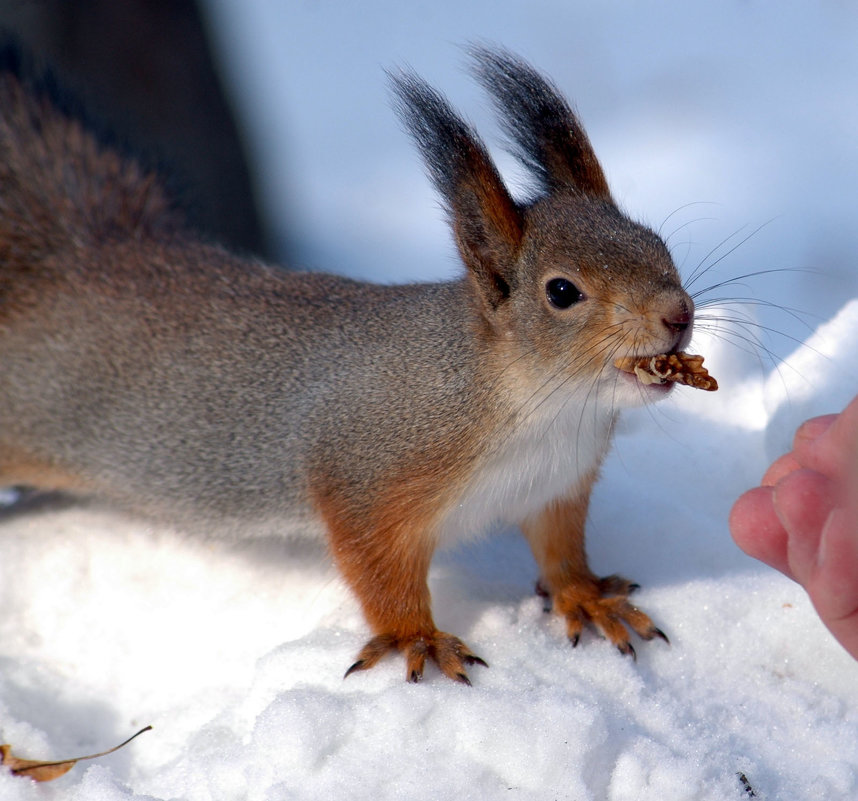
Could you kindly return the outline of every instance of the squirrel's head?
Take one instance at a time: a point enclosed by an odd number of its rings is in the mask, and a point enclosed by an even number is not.
[[[411,72],[391,77],[398,99],[397,110],[416,141],[447,210],[459,252],[466,267],[484,335],[499,344],[535,380],[548,374],[591,393],[596,382],[612,394],[612,401],[626,406],[667,390],[659,385],[644,388],[612,365],[618,357],[651,355],[682,350],[690,340],[694,308],[664,243],[653,231],[627,218],[614,203],[603,172],[582,125],[558,90],[527,63],[504,51],[476,48],[471,50],[477,77],[490,93],[515,154],[535,179],[536,197],[519,203],[510,195],[478,134],[452,109],[444,97]]]

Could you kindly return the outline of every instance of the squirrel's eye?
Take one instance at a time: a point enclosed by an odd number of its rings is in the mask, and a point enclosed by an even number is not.
[[[556,278],[547,282],[546,287],[547,296],[550,303],[555,307],[559,309],[565,309],[585,298],[582,292],[569,280],[562,278]]]

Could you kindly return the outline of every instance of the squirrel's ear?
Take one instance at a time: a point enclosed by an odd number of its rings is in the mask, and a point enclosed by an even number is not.
[[[531,170],[545,191],[572,187],[584,194],[610,200],[610,191],[602,169],[582,125],[558,89],[528,63],[505,50],[474,46],[469,49],[476,77],[492,97],[501,123],[511,140],[516,157]]]
[[[421,151],[430,176],[441,196],[450,219],[458,248],[467,268],[476,280],[479,290],[491,308],[496,308],[509,296],[512,269],[520,248],[523,232],[523,218],[520,210],[508,192],[482,141],[472,128],[454,112],[444,97],[413,73],[389,74],[397,99],[394,107]]]

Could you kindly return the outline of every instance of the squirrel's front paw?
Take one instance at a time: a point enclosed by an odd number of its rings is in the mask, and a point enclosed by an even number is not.
[[[577,645],[584,627],[588,624],[592,625],[625,655],[637,656],[629,640],[628,627],[646,641],[658,637],[669,643],[667,636],[654,625],[650,617],[629,602],[628,597],[638,586],[619,576],[610,576],[602,578],[581,578],[551,593],[547,592],[541,584],[537,584],[537,593],[550,597],[553,611],[566,618],[567,634],[573,646]]]
[[[487,662],[474,654],[458,637],[439,631],[435,631],[428,634],[401,637],[391,634],[383,634],[373,637],[362,649],[356,662],[346,671],[345,678],[355,672],[370,669],[390,650],[399,650],[405,654],[407,665],[407,681],[416,683],[421,680],[427,658],[435,662],[444,675],[458,682],[471,685],[465,667],[476,664],[488,667]]]

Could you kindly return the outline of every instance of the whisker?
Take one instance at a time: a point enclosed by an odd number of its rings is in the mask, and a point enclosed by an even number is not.
[[[748,279],[776,273],[795,273],[816,274],[817,271],[805,268],[772,268],[763,270],[753,271],[729,278],[706,287],[691,294],[692,300],[705,293],[728,286],[734,285],[743,285],[739,283]],[[690,286],[690,283],[686,282],[685,287],[687,291]]]
[[[737,297],[735,298],[718,298],[708,299],[697,306],[698,310],[703,309],[725,309],[730,308],[734,316],[739,317],[738,312],[732,307],[741,307],[746,306],[777,310],[791,318],[810,333],[814,329],[804,317],[810,317],[818,321],[822,318],[817,315],[813,315],[801,309],[791,307],[761,299]],[[748,315],[744,318],[750,324],[759,325],[758,321]],[[697,315],[697,319],[712,318],[708,315]]]
[[[556,374],[549,374],[535,390],[516,408],[510,411],[506,422],[511,423],[515,418],[523,415],[523,419],[527,420],[537,414],[540,408],[558,393],[571,385],[575,385],[579,377],[588,367],[587,356],[596,357],[605,352],[607,343],[613,338],[622,337],[622,324],[614,324],[605,332],[601,338],[588,346],[581,354],[585,359],[577,368],[561,378]],[[571,399],[579,395],[571,392],[567,401],[566,399],[543,432],[543,437],[547,434],[551,426]],[[523,353],[503,368],[504,373],[521,359],[526,359],[536,352],[532,349]],[[592,383],[586,394],[583,408],[587,406],[593,387]],[[556,380],[557,384],[548,391],[544,391]],[[499,442],[496,449],[503,447],[503,443]]]
[[[575,381],[587,366],[586,361],[575,371],[568,374],[533,406],[527,410],[528,415],[532,415],[559,392]],[[606,344],[613,338],[622,337],[622,324],[614,324],[602,337],[591,345],[584,351],[582,355],[602,355],[607,349]],[[603,363],[597,375],[590,384],[584,397],[581,409],[582,416],[579,420],[579,433],[580,426],[583,422],[583,415],[588,406],[593,392],[598,385],[600,376],[607,365]],[[544,437],[573,396],[573,392],[554,415],[543,433]],[[550,376],[530,398],[531,400],[541,393],[557,375]],[[616,347],[610,352],[615,352],[622,343],[621,338]],[[599,411],[594,407],[594,415]]]
[[[693,201],[680,206],[665,217],[658,229],[657,234],[661,236],[665,225],[670,219],[680,212],[688,208],[698,205],[718,205],[711,201]]]
[[[742,232],[746,226],[743,226],[722,241],[707,253],[689,277],[686,283],[686,289],[690,288],[696,281],[733,253],[739,248],[772,222],[774,218],[759,225],[759,226],[724,253],[705,267],[704,266],[709,258],[715,254],[718,250]]]
[[[706,322],[710,322],[714,320],[723,321],[739,326],[752,327],[760,331],[779,336],[797,345],[801,345],[809,348],[820,355],[819,352],[807,344],[806,341],[799,338],[779,329],[754,321],[745,320],[739,317],[725,317],[717,316],[709,317],[704,315],[696,319]],[[704,325],[702,330],[707,330]]]
[[[677,233],[694,224],[701,222],[713,221],[717,218],[705,217],[699,217],[687,221],[676,228],[667,236],[663,238],[666,245],[670,244],[670,241]],[[661,235],[661,229],[659,229],[659,235]]]
[[[743,226],[738,229],[724,238],[708,251],[698,263],[686,280],[684,284],[687,290],[697,280],[699,271],[703,270],[700,274],[704,274],[708,268],[703,269],[707,261],[725,245],[741,233],[747,226]]]

